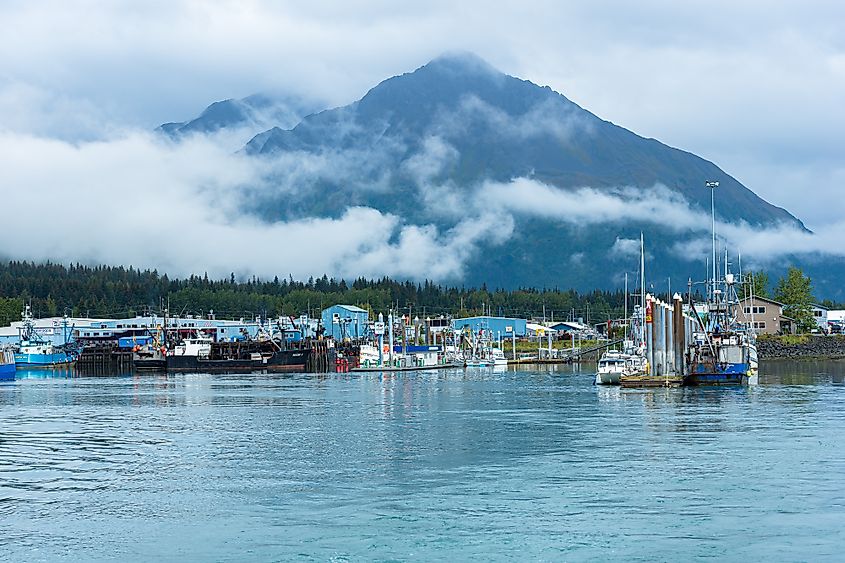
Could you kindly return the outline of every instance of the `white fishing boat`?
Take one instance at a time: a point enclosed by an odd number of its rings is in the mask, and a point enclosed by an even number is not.
[[[492,360],[494,366],[508,366],[508,361],[503,350],[500,348],[492,348],[490,351],[490,357]]]
[[[634,376],[646,374],[648,370],[648,364],[646,359],[643,354],[637,353],[630,353],[619,351],[608,351],[599,359],[596,381],[596,385],[619,385],[623,376]]]

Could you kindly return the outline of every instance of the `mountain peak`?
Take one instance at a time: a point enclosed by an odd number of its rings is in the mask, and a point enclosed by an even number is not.
[[[457,72],[462,74],[503,75],[503,73],[491,65],[485,60],[474,53],[467,51],[451,51],[442,54],[417,70],[427,69],[442,72]]]

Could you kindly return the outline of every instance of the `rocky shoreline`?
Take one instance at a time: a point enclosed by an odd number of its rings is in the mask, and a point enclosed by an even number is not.
[[[762,337],[758,339],[757,344],[758,355],[760,359],[813,359],[826,358],[830,359],[845,358],[845,336],[838,335],[832,336],[823,336],[807,335],[805,336],[771,337]]]

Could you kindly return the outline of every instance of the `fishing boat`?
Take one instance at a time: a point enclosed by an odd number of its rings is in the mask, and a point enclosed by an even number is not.
[[[46,368],[70,365],[75,362],[79,355],[79,351],[76,345],[68,341],[67,334],[68,329],[66,319],[64,323],[64,339],[63,344],[57,345],[39,335],[35,328],[35,323],[28,304],[22,314],[22,324],[19,330],[20,340],[15,357],[16,366],[20,368]]]
[[[508,361],[502,349],[496,347],[490,349],[490,358],[492,361],[494,366],[508,366]]]
[[[693,340],[688,353],[690,359],[688,373],[683,381],[687,385],[737,385],[758,383],[758,361],[755,335],[752,328],[738,321],[739,301],[736,289],[737,280],[731,272],[727,251],[725,252],[724,275],[719,279],[717,272],[715,218],[715,192],[718,182],[708,182],[707,186],[711,188],[711,209],[713,225],[712,276],[708,283],[707,323],[701,318],[690,296],[690,306],[698,320],[699,330],[693,334]]]
[[[619,385],[624,377],[635,377],[649,374],[649,366],[646,357],[645,335],[646,307],[645,301],[644,240],[641,232],[640,281],[640,304],[635,307],[630,319],[628,319],[628,291],[627,274],[625,278],[625,300],[624,304],[625,332],[623,339],[623,350],[606,350],[598,361],[595,385]]]
[[[15,355],[12,349],[8,348],[2,348],[0,351],[0,381],[6,381],[15,379],[16,366]]]
[[[261,370],[285,372],[299,372],[304,371],[310,353],[310,349],[286,348],[274,340],[257,340],[226,342],[215,342],[210,337],[198,335],[183,340],[167,353],[166,360],[167,371],[230,371]]]
[[[693,341],[689,353],[690,360],[689,371],[683,383],[689,385],[741,385],[758,383],[758,358],[754,333],[739,322],[737,314],[739,302],[735,289],[735,277],[728,272],[722,281],[723,290],[717,288],[714,292],[714,297],[709,304],[707,316],[707,324],[699,317],[699,330],[693,334]]]
[[[133,348],[133,365],[136,370],[147,371],[164,371],[167,367],[166,347],[162,346],[157,346],[153,343],[150,344],[138,345]]]
[[[619,385],[623,377],[628,376],[640,376],[648,373],[648,363],[644,355],[638,352],[610,351],[606,351],[599,360],[595,383],[598,385]]]

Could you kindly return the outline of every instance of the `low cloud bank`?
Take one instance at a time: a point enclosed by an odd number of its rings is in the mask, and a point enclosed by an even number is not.
[[[3,254],[14,259],[123,264],[155,268],[177,276],[206,271],[220,277],[230,272],[267,277],[290,274],[300,278],[326,273],[343,277],[388,275],[403,278],[460,279],[464,265],[480,241],[502,241],[510,235],[510,219],[489,213],[459,223],[444,233],[432,225],[405,225],[398,217],[365,207],[350,207],[338,218],[309,217],[287,222],[265,222],[241,212],[243,189],[261,182],[265,170],[251,158],[233,153],[201,136],[195,136],[175,145],[152,134],[133,132],[112,140],[76,144],[57,140],[0,132],[0,168],[6,171],[3,182],[6,214]]]

